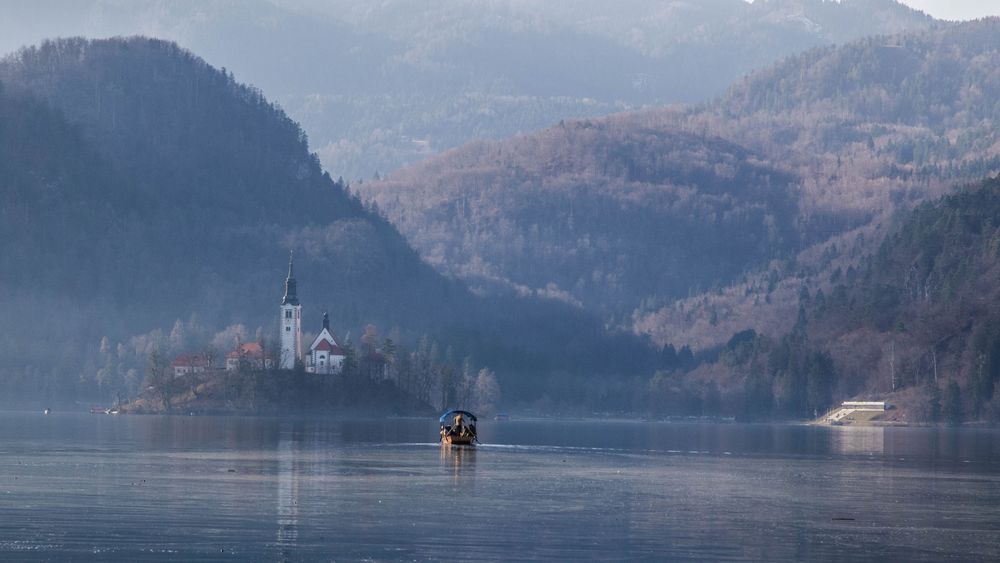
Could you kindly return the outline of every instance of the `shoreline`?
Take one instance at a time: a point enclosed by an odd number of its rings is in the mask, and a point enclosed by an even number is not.
[[[497,421],[491,417],[483,416],[482,421],[506,424],[513,422],[595,423],[689,424],[702,425],[769,425],[841,428],[857,427],[864,428],[972,428],[997,429],[1000,425],[986,421],[967,421],[957,425],[942,423],[881,420],[856,420],[846,424],[832,424],[824,418],[816,419],[767,420],[743,421],[730,417],[714,417],[696,418],[684,417],[655,419],[646,417],[598,417],[525,415],[513,417],[507,420]],[[244,412],[221,409],[165,412],[133,411],[124,410],[120,413],[94,413],[82,408],[50,411],[47,415],[43,410],[28,408],[0,408],[0,413],[47,416],[76,415],[114,416],[209,417],[279,419],[324,419],[335,420],[380,418],[399,420],[417,419],[437,420],[437,413],[393,413],[381,415],[374,414],[371,409],[329,412],[306,411],[290,413],[268,412]]]

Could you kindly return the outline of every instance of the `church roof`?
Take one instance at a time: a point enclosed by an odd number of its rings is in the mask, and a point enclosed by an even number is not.
[[[324,339],[319,342],[313,349],[315,351],[326,351],[333,355],[338,355],[343,356],[344,354],[341,348],[334,343]]]
[[[313,341],[309,348],[310,351],[319,350],[324,350],[329,351],[333,354],[338,355],[344,355],[342,350],[331,333],[328,328],[324,327]]]
[[[295,306],[299,305],[299,301],[297,297],[297,292],[296,281],[294,275],[294,270],[293,255],[290,251],[289,258],[289,264],[288,275],[285,282],[285,292],[282,301],[282,305],[291,305]]]

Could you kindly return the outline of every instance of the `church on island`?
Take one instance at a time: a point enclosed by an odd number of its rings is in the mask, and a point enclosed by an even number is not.
[[[328,313],[324,313],[322,329],[314,339],[304,357],[302,353],[301,314],[302,308],[297,296],[297,286],[294,274],[294,259],[290,254],[288,275],[285,281],[285,289],[280,308],[280,369],[294,369],[297,361],[302,361],[306,372],[320,374],[339,374],[342,370],[345,354],[331,332]]]
[[[285,281],[284,295],[281,301],[279,332],[280,353],[277,359],[277,368],[292,371],[300,361],[306,372],[318,374],[341,374],[346,354],[331,332],[328,313],[324,313],[322,328],[303,355],[302,346],[301,305],[297,296],[297,287],[294,271],[293,255],[289,256],[288,276]],[[263,341],[255,343],[242,343],[237,340],[235,348],[226,354],[224,367],[225,371],[235,371],[243,367],[258,369],[274,369],[275,359],[270,350],[265,350]],[[222,365],[217,365],[211,353],[197,354],[183,354],[174,359],[171,366],[175,377],[223,369]]]

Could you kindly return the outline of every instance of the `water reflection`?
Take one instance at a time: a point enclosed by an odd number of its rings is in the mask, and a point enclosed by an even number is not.
[[[298,445],[296,441],[283,435],[278,444],[278,466],[277,479],[278,483],[277,506],[277,542],[283,558],[287,558],[298,542],[299,504],[299,471],[297,471]]]
[[[116,417],[0,414],[0,561],[11,560],[399,560],[786,560],[891,560],[1000,560],[1000,432],[990,429],[882,428],[576,421],[518,421],[483,427],[483,447],[431,447],[436,420],[359,421],[212,417]],[[456,535],[456,506],[461,508],[463,533]]]
[[[456,446],[441,444],[439,451],[439,457],[442,466],[450,471],[456,484],[461,480],[472,479],[474,476],[476,461],[476,448],[473,446]]]
[[[835,452],[846,455],[881,455],[885,453],[885,427],[860,427],[842,426],[840,427],[832,427],[832,448]]]

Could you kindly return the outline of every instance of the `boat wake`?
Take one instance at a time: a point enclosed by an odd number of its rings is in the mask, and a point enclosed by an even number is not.
[[[542,444],[510,444],[480,443],[473,447],[479,450],[520,452],[531,453],[557,453],[561,452],[592,453],[601,453],[619,455],[627,454],[650,455],[733,455],[731,451],[715,452],[707,450],[692,450],[670,449],[663,450],[651,449],[635,449],[604,447],[548,445]],[[379,447],[394,448],[405,447],[429,447],[438,448],[443,445],[439,442],[417,442],[415,443],[387,443],[373,444],[368,447]]]

